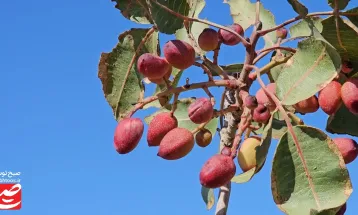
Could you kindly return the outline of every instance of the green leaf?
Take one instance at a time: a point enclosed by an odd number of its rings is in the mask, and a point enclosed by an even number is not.
[[[255,24],[256,10],[256,3],[251,3],[250,0],[231,0],[227,2],[229,3],[231,15],[233,18],[234,22],[240,24],[243,28],[245,30],[251,26]],[[272,13],[263,7],[262,3],[260,3],[260,19],[263,25],[263,30],[272,28],[276,26],[274,17]],[[265,48],[271,47],[275,44],[277,40],[275,31],[267,34],[263,37],[265,41]]]
[[[233,177],[231,180],[231,182],[238,183],[245,183],[251,180],[255,174],[256,170],[256,167],[253,168],[245,172]]]
[[[302,17],[304,17],[308,14],[308,10],[300,1],[296,0],[288,0],[288,1],[291,5],[292,7],[295,11],[296,12]]]
[[[303,41],[299,42],[297,51],[285,65],[284,68],[277,79],[277,94],[284,105],[293,105],[314,95],[332,81],[340,71],[341,63],[341,59],[337,51],[328,44],[314,38],[310,38]]]
[[[283,69],[285,65],[286,64],[281,64],[272,68],[268,73],[269,78],[271,83],[276,82],[279,75]],[[281,54],[279,55],[278,56],[277,51],[274,51],[271,56],[270,60],[271,62],[274,58],[275,59],[277,60],[282,59],[288,56],[292,56],[293,54],[290,52],[284,50],[280,50]]]
[[[280,139],[287,131],[287,126],[286,122],[282,119],[279,119],[280,115],[278,111],[275,115],[274,113],[274,118],[272,122],[272,138],[275,139]],[[261,127],[261,128],[255,131],[252,132],[255,134],[262,134],[264,131],[264,127]],[[293,126],[298,125],[293,121],[292,120],[290,121]],[[251,124],[256,125],[257,125],[256,121]]]
[[[203,65],[205,65],[211,72],[213,76],[219,76],[219,73],[223,70],[225,69],[220,66],[215,64],[211,61],[208,59],[207,59],[203,61]],[[236,69],[232,67],[231,67],[230,69]]]
[[[310,215],[337,215],[338,210],[339,212],[340,207],[336,207],[338,208],[334,208],[325,210],[319,212],[316,210],[312,209]]]
[[[349,4],[350,0],[338,0],[338,9],[341,10],[345,9],[348,4]],[[335,7],[335,0],[328,0],[328,3],[331,7],[332,8],[334,9]]]
[[[175,15],[172,14],[161,7],[160,5],[166,6],[168,8],[175,12],[180,14],[184,16],[187,16],[189,12],[190,7],[186,0],[147,0],[150,4],[149,10],[154,21],[159,31],[166,34],[173,34],[179,29],[183,27],[183,19],[180,18]],[[159,5],[157,3],[161,4]]]
[[[272,136],[272,127],[273,115],[271,115],[271,117],[268,123],[264,126],[264,130],[262,135],[261,138],[261,142],[260,146],[256,147],[256,166],[248,171],[247,171],[234,177],[230,180],[235,183],[245,183],[252,179],[254,175],[260,171],[265,163],[269,148],[271,144]]]
[[[201,194],[204,202],[205,202],[207,209],[208,210],[209,210],[214,206],[215,202],[214,192],[213,189],[207,188],[203,186],[202,186],[201,190]]]
[[[185,128],[191,131],[198,127],[199,125],[192,122],[189,117],[188,114],[188,107],[189,107],[191,103],[195,101],[196,100],[191,98],[188,98],[179,100],[178,99],[177,108],[174,114],[178,121],[178,127]],[[218,124],[218,118],[214,118],[204,127],[207,129],[211,132],[213,137],[216,133]],[[162,108],[156,112],[146,117],[145,118],[144,120],[148,125],[150,122],[154,117],[156,115],[163,112],[169,112],[171,111],[164,108]]]
[[[349,74],[354,76],[358,71],[358,49],[356,48],[358,45],[358,39],[357,32],[348,25],[339,17],[337,20],[339,27],[339,31],[340,41],[338,38],[338,34],[337,32],[335,19],[334,17],[330,17],[322,21],[323,27],[322,34],[327,41],[335,47],[341,56],[343,60],[349,60],[353,65],[354,71]]]
[[[294,215],[310,215],[313,210],[318,212],[329,209],[338,207],[346,202],[352,192],[352,185],[342,156],[337,147],[329,137],[323,132],[316,128],[305,126],[295,126],[293,129],[295,139],[291,133],[286,133],[280,140],[275,153],[273,163],[271,177],[272,194],[275,202],[280,209],[287,214]],[[298,143],[299,150],[295,147]]]
[[[236,73],[241,72],[242,68],[243,70],[243,65],[245,64],[238,63],[237,64],[221,65],[221,68],[229,74],[232,73]],[[213,76],[217,76],[219,74],[213,73],[212,72]]]
[[[107,101],[112,108],[116,120],[120,120],[127,114],[128,114],[133,107],[133,105],[143,99],[144,93],[144,87],[141,81],[141,78],[136,69],[136,64],[133,65],[127,77],[126,74],[131,61],[134,56],[135,56],[136,50],[141,42],[149,30],[150,29],[132,29],[123,33],[119,37],[119,42],[115,48],[109,53],[102,53],[98,69],[98,76],[101,80],[104,94]],[[142,54],[147,52],[159,55],[158,44],[159,44],[158,37],[158,33],[154,32],[148,39],[137,56],[137,58]]]
[[[314,28],[318,30],[318,32],[322,32],[323,28],[322,23],[322,19],[319,17],[308,17],[295,24],[290,27],[290,34],[292,38],[299,37],[306,37],[314,35]]]
[[[143,24],[148,24],[153,23],[152,18],[151,18],[147,7],[146,0],[111,0],[112,2],[116,2],[116,3],[115,7],[120,10],[123,16],[128,19],[135,22]]]
[[[353,114],[348,110],[344,104],[342,104],[342,105],[338,111],[333,115],[329,117],[327,121],[326,130],[331,133],[336,134],[334,133],[341,134],[347,134],[358,137],[358,116]]]
[[[352,15],[346,15],[347,18],[356,26],[358,26],[358,7],[345,11],[350,14]]]

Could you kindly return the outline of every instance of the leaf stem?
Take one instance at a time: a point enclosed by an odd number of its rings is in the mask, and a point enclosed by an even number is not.
[[[205,92],[210,98],[212,105],[213,106],[215,106],[215,98],[211,93],[207,87],[203,87],[203,89]]]
[[[220,104],[220,111],[223,110],[225,100],[226,96],[226,91],[227,93],[226,87],[224,91],[222,94]],[[223,126],[223,116],[224,115],[220,116],[220,127],[222,130]]]
[[[290,119],[296,123],[296,124],[300,125],[304,125],[304,124],[303,120],[293,113],[289,112],[287,112],[288,115]]]
[[[179,93],[175,93],[174,95],[173,106],[172,104],[171,115],[173,116],[177,108],[177,104],[179,95]]]
[[[218,58],[222,42],[221,41],[218,43],[218,47],[214,50],[213,59],[213,63],[216,65],[218,65]]]
[[[192,65],[199,67],[203,69],[204,71],[208,76],[209,81],[213,81],[213,76],[210,70],[207,66],[203,64],[198,62],[194,62],[194,64]],[[224,77],[220,75],[221,78],[224,79]]]
[[[243,113],[242,113],[240,122],[239,124],[237,133],[233,142],[233,144],[231,150],[231,156],[233,159],[235,158],[239,147],[242,139],[242,136],[245,131],[249,126],[252,119],[251,110],[247,108],[245,108]]]
[[[333,12],[335,20],[335,23],[337,35],[337,39],[340,47],[345,50],[346,53],[347,51],[347,50],[344,46],[342,42],[340,33],[339,18],[340,20],[339,11],[340,13],[339,9],[339,5],[338,0],[334,0],[335,3],[335,7]]]

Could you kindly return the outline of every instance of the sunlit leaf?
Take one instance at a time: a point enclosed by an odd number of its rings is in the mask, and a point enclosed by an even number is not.
[[[295,24],[290,27],[290,34],[292,38],[299,37],[309,36],[313,36],[314,35],[313,28],[315,28],[319,31],[317,32],[322,32],[323,28],[322,23],[322,19],[319,17],[308,17]]]
[[[280,209],[287,214],[298,215],[311,215],[312,211],[320,212],[327,209],[336,208],[344,204],[352,193],[352,185],[342,156],[337,147],[327,135],[318,129],[302,125],[293,127],[294,136],[290,133],[286,133],[280,140],[274,156],[271,177],[272,194],[275,202]]]
[[[328,44],[319,40],[315,40],[314,38],[310,38],[303,41],[299,42],[297,51],[287,62],[277,79],[277,95],[284,105],[292,105],[298,102],[306,99],[314,95],[328,84],[340,72],[341,64],[341,59],[337,51]]]
[[[149,29],[132,29],[123,33],[119,37],[119,42],[115,48],[109,53],[102,53],[98,69],[98,76],[101,80],[104,94],[107,101],[112,108],[115,118],[118,120],[122,119],[133,107],[133,105],[143,99],[144,93],[144,87],[141,81],[141,77],[137,71],[135,62],[127,76],[127,71],[131,61],[136,52],[136,50]],[[150,52],[158,55],[158,33],[154,32],[146,42],[137,56],[137,58],[144,53]]]
[[[215,198],[213,189],[207,188],[203,186],[202,185],[201,192],[202,198],[206,205],[207,209],[208,210],[209,210],[214,206],[215,202]]]

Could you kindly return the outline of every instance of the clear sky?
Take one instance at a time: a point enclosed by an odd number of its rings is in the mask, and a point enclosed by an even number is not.
[[[3,214],[23,214],[60,215],[67,214],[108,215],[147,214],[154,215],[213,214],[213,211],[206,211],[200,192],[199,172],[204,162],[217,151],[219,139],[215,137],[212,144],[205,149],[195,147],[190,155],[178,161],[166,161],[156,156],[156,148],[148,148],[144,136],[138,147],[130,154],[121,156],[116,153],[113,146],[113,134],[116,124],[111,109],[104,98],[100,81],[97,77],[97,69],[100,53],[110,51],[116,45],[118,34],[132,27],[146,27],[136,25],[125,19],[109,0],[75,1],[71,0],[53,1],[38,0],[36,1],[3,1],[0,7],[0,59],[1,65],[0,94],[1,102],[0,111],[1,127],[0,132],[1,142],[0,171],[8,171],[21,172],[21,183],[23,187],[23,202],[21,211],[4,211]],[[277,142],[273,141],[268,160],[260,173],[250,183],[237,185],[233,184],[231,200],[228,214],[277,215],[281,214],[272,199],[270,185],[271,160]],[[227,5],[223,5],[221,0],[210,1],[201,16],[225,25],[233,23]],[[275,14],[278,23],[296,15],[290,8],[286,1],[275,1],[263,0],[264,5]],[[242,62],[244,58],[242,48],[224,48],[220,58],[222,64]],[[320,110],[318,115],[304,117],[305,123],[324,129],[327,116]],[[329,10],[326,1],[305,1],[311,12]],[[358,209],[358,195],[355,191],[349,200],[347,214],[354,215]],[[353,184],[358,183],[358,162],[348,165]],[[199,81],[200,70],[189,69],[183,75]],[[155,110],[139,112],[136,116],[144,117]],[[203,92],[197,91],[194,96],[203,96]],[[161,37],[163,44],[168,37]],[[349,6],[358,6],[356,1]],[[254,84],[253,92],[258,88]]]

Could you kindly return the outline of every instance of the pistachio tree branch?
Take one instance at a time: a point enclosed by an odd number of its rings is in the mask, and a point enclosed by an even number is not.
[[[285,21],[282,23],[272,28],[267,29],[259,31],[259,33],[261,36],[266,35],[266,34],[274,31],[299,20],[303,19],[304,18],[300,15],[299,15],[295,17]],[[333,13],[332,11],[329,11],[325,12],[320,12],[310,13],[306,15],[306,17],[310,17],[324,15],[332,15]]]
[[[215,70],[219,75],[222,79],[229,79],[229,77],[226,71],[223,70],[222,67],[216,65],[216,66]],[[214,65],[213,64],[215,65],[214,63],[209,60],[211,59],[209,59],[204,56],[203,55],[203,60],[202,64],[208,68],[209,70],[210,65]],[[213,67],[212,69],[214,70]]]
[[[213,60],[213,62],[216,66],[218,63],[218,58],[222,42],[220,41],[219,40],[218,46],[214,51]]]
[[[340,17],[339,12],[340,12],[339,9],[339,4],[338,0],[334,0],[335,4],[334,10],[333,12],[335,20],[336,31],[337,37],[338,42],[340,47],[345,50],[346,53],[347,51],[347,50],[343,44],[342,42],[340,29],[339,22]]]
[[[201,124],[193,130],[191,132],[194,134],[203,128],[209,123],[211,119],[221,116],[231,112],[237,111],[238,109],[238,107],[234,105],[232,106],[230,106],[222,110],[216,111],[218,110],[215,110],[213,115],[212,118],[208,121]]]
[[[142,108],[146,105],[152,102],[157,100],[161,97],[164,97],[173,94],[181,93],[187,91],[201,88],[214,87],[219,87],[221,86],[233,89],[235,89],[241,86],[242,84],[240,81],[232,79],[233,80],[217,80],[205,82],[201,82],[192,84],[186,84],[183,86],[168,89],[154,96],[148,97],[134,106],[133,110],[129,112],[127,116],[130,117],[137,111]]]
[[[254,60],[256,56],[256,50],[255,52],[256,46],[256,45],[260,37],[258,31],[261,30],[262,26],[262,22],[258,20],[259,21],[255,24],[255,28],[250,37],[251,46],[247,47],[246,48],[246,54],[245,59],[244,66],[240,74],[239,80],[243,81],[247,79],[248,75],[249,74],[251,70],[249,67],[245,67],[245,65],[252,65]]]
[[[223,110],[224,106],[225,99],[226,97],[226,93],[227,91],[226,88],[222,94],[220,104],[220,110]],[[220,116],[220,128],[223,128],[223,116]]]
[[[199,67],[203,69],[205,74],[209,75],[208,76],[209,81],[212,81],[213,79],[212,73],[211,72],[209,68],[205,65],[198,62],[194,62],[194,64],[192,65]],[[219,76],[223,78],[221,79],[226,79],[222,76],[221,75]]]
[[[250,110],[247,108],[245,108],[243,114],[241,115],[241,119],[238,127],[238,131],[236,135],[233,143],[231,157],[234,159],[236,157],[237,151],[241,142],[243,133],[244,133],[247,128],[249,128],[250,123],[252,118],[251,114],[251,110]]]
[[[328,15],[334,15],[334,11],[327,11],[325,12],[316,12],[307,14],[305,17],[303,17],[299,15],[284,22],[272,28],[267,29],[259,31],[259,34],[262,36],[266,34],[274,31],[292,23],[300,20],[307,17],[323,16]],[[339,12],[338,11],[338,15],[347,16],[358,16],[358,14],[357,13]]]
[[[176,112],[177,107],[178,97],[179,97],[179,93],[175,93],[174,96],[174,100],[172,105],[171,114],[173,117],[175,110]]]
[[[273,50],[278,50],[276,49],[280,50],[284,50],[294,53],[296,53],[296,49],[289,47],[282,47],[278,46],[274,46],[272,47],[266,48],[259,51],[257,52],[260,53],[260,54],[265,52],[269,52]]]

